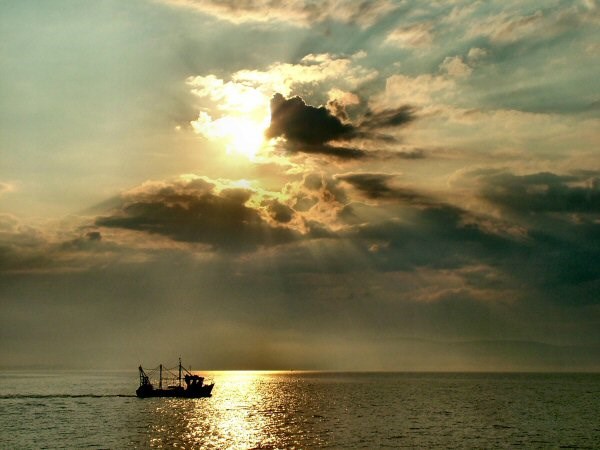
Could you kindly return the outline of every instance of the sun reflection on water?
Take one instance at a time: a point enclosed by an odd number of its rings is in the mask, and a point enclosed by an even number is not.
[[[210,372],[216,384],[211,398],[197,399],[147,399],[155,405],[150,413],[155,419],[150,427],[149,446],[159,448],[185,448],[201,446],[203,448],[278,448],[276,431],[282,429],[277,417],[284,412],[284,384],[277,382],[277,372],[239,371]]]
[[[220,392],[228,394],[218,397],[214,397],[214,408],[213,413],[217,419],[215,423],[214,437],[218,437],[223,447],[248,448],[259,445],[264,447],[268,439],[267,424],[262,415],[257,415],[253,409],[253,405],[259,405],[263,403],[263,398],[264,393],[260,385],[260,378],[262,374],[258,372],[220,372],[215,374],[215,378],[219,379]],[[196,431],[202,430],[202,425],[194,424]],[[202,409],[203,405],[197,403],[197,410]],[[197,411],[196,417],[202,417],[201,411]]]

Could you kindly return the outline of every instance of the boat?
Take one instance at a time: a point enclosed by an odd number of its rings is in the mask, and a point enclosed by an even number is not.
[[[153,385],[150,378],[140,364],[139,368],[140,385],[136,391],[136,396],[140,398],[157,397],[197,398],[207,397],[211,397],[214,383],[204,384],[204,377],[192,373],[183,367],[180,357],[178,367],[171,369],[165,369],[161,363],[157,369],[148,370],[148,372],[154,372],[158,370],[158,389]],[[172,371],[178,368],[178,375],[175,375]],[[181,383],[183,379],[185,386]],[[163,386],[166,381],[166,388]]]

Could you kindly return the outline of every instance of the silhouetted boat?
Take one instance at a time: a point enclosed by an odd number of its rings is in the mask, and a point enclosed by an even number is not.
[[[151,382],[149,377],[141,366],[139,366],[140,385],[136,391],[136,395],[141,398],[152,397],[170,397],[193,398],[210,397],[215,383],[204,384],[204,378],[200,376],[193,374],[183,367],[181,363],[181,359],[179,359],[179,364],[177,368],[169,369],[164,369],[161,363],[158,368],[154,369],[159,371],[158,388],[155,388]],[[178,368],[178,376],[176,376],[170,371]],[[163,371],[172,376],[163,377]],[[163,382],[167,381],[167,387],[163,389]],[[175,382],[178,384],[168,384],[168,382]],[[185,388],[182,384],[182,379],[185,383]],[[184,372],[186,374],[182,378]]]

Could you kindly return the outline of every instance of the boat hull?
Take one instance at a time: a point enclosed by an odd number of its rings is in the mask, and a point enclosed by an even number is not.
[[[181,398],[200,398],[211,397],[214,384],[209,384],[190,389],[191,388],[186,389],[182,387],[178,387],[166,389],[155,389],[141,385],[136,391],[137,397],[142,398],[160,397]]]

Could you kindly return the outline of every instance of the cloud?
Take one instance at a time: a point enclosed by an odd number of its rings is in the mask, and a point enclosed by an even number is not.
[[[488,55],[488,51],[486,49],[476,47],[470,48],[466,58],[471,62],[475,62],[483,58]]]
[[[340,214],[352,226],[346,231],[350,234],[356,233],[368,243],[369,239],[382,249],[382,260],[405,267],[425,265],[436,265],[443,260],[434,256],[436,249],[447,248],[449,253],[444,256],[444,263],[451,267],[459,267],[471,259],[475,260],[484,257],[492,267],[499,262],[499,257],[520,245],[520,236],[515,236],[506,230],[505,225],[502,221],[449,203],[407,184],[402,184],[399,175],[387,173],[353,172],[335,175],[335,179],[343,185],[350,185],[359,195],[352,195],[353,202],[347,202]],[[409,253],[395,254],[399,244],[404,248],[407,244],[411,249]],[[463,252],[452,253],[455,245],[468,245],[470,250],[465,247]],[[360,202],[361,196],[369,201],[368,206]],[[417,248],[412,249],[412,245],[421,246],[421,254]],[[395,258],[388,259],[393,253]]]
[[[307,0],[287,0],[283,1],[263,0],[250,0],[242,2],[231,0],[162,0],[167,3],[176,6],[184,6],[215,17],[235,23],[256,22],[270,22],[279,21],[302,27],[309,26],[317,22],[322,22],[330,20],[354,24],[363,27],[369,26],[397,7],[394,2],[387,0],[359,0],[323,0],[317,3]]]
[[[331,88],[352,90],[376,78],[378,74],[376,70],[364,67],[355,62],[364,56],[364,52],[359,52],[351,56],[337,55],[329,53],[313,53],[305,55],[297,64],[278,62],[272,64],[265,70],[250,70],[246,69],[235,72],[231,77],[233,82],[248,86],[260,86],[262,90],[271,94],[279,92],[286,96],[290,94],[292,90],[300,86],[318,83],[336,83]]]
[[[186,82],[191,88],[192,93],[201,98],[206,97],[216,103],[218,109],[226,111],[236,110],[242,112],[252,112],[264,106],[264,94],[254,87],[241,83],[233,81],[227,82],[211,74],[206,76],[196,76],[188,77]]]
[[[289,183],[281,193],[259,194],[248,188],[237,188],[229,182],[193,177],[159,183],[147,183],[125,194],[122,206],[109,215],[96,219],[94,230],[69,245],[80,248],[104,242],[95,232],[105,233],[111,230],[131,230],[160,235],[177,242],[206,245],[209,249],[230,252],[252,252],[257,257],[267,250],[281,272],[323,273],[351,273],[359,269],[385,273],[420,271],[455,271],[462,284],[440,282],[438,287],[410,293],[424,301],[435,302],[450,298],[469,298],[495,302],[540,295],[548,301],[564,304],[563,298],[576,298],[579,305],[596,301],[590,294],[600,282],[600,275],[593,264],[600,250],[588,243],[597,241],[600,230],[595,222],[568,223],[561,228],[538,228],[534,222],[518,233],[511,231],[519,223],[485,215],[435,198],[412,186],[402,183],[398,174],[378,172],[350,172],[333,176],[317,173],[306,174],[300,182]],[[494,186],[516,185],[537,186],[541,184],[578,189],[573,183],[582,183],[585,175],[557,176],[541,173],[524,178],[496,178]],[[465,180],[476,180],[484,196],[495,172],[472,173]],[[317,267],[302,251],[318,246],[319,263]],[[481,277],[481,272],[466,269],[485,265],[493,275]],[[575,203],[568,211],[588,211]],[[278,251],[278,244],[286,244],[286,252]],[[354,249],[350,254],[343,250],[345,246]]]
[[[298,96],[286,99],[280,93],[276,93],[271,100],[271,123],[266,132],[267,137],[272,138],[282,136],[292,142],[313,145],[318,145],[334,140],[349,140],[356,136],[356,128],[349,124],[345,124],[324,107],[315,107],[308,105]]]
[[[459,271],[474,265],[486,265],[499,274],[497,285],[486,289],[480,280],[474,279],[470,289],[451,290],[456,299],[465,297],[469,291],[484,301],[519,301],[526,298],[535,298],[558,305],[575,305],[598,304],[598,297],[593,294],[600,286],[600,271],[596,268],[600,252],[599,246],[590,246],[589,242],[597,242],[600,231],[597,224],[593,230],[588,227],[571,227],[566,234],[556,230],[547,232],[530,229],[525,240],[495,231],[501,223],[491,227],[485,224],[484,219],[459,208],[441,203],[427,205],[419,202],[399,210],[385,219],[365,221],[358,205],[349,204],[343,214],[358,214],[363,220],[354,221],[355,225],[344,232],[343,236],[365,245],[364,255],[369,255],[370,265],[383,272],[429,270],[438,272]],[[431,302],[444,298],[445,283],[421,297]],[[376,190],[374,195],[386,200],[407,203],[402,197],[402,193],[395,198],[393,192]]]
[[[530,229],[527,239],[519,239],[500,231],[502,223],[486,227],[485,218],[468,210],[468,204],[458,207],[436,199],[406,182],[399,174],[382,172],[354,172],[335,175],[315,171],[289,183],[280,193],[262,194],[243,184],[188,175],[176,180],[146,183],[123,194],[120,205],[88,227],[51,248],[47,235],[38,237],[9,216],[0,222],[0,228],[10,232],[7,241],[16,242],[15,234],[23,234],[22,248],[33,245],[48,267],[67,257],[84,269],[72,274],[53,274],[50,280],[38,274],[27,278],[2,274],[5,327],[35,324],[32,328],[52,332],[44,314],[25,320],[15,317],[17,301],[27,298],[26,309],[41,311],[63,305],[70,315],[55,314],[54,326],[63,326],[63,317],[77,317],[78,331],[103,318],[120,341],[134,338],[141,349],[148,339],[144,329],[193,323],[202,317],[210,323],[206,338],[230,328],[251,327],[252,331],[238,335],[244,341],[255,338],[254,329],[266,329],[269,341],[293,332],[313,336],[325,328],[345,341],[355,331],[362,336],[389,336],[394,345],[401,334],[449,339],[557,336],[556,340],[573,341],[572,326],[585,327],[586,333],[598,333],[592,318],[584,324],[576,315],[598,303],[598,250],[588,248],[599,239],[583,235],[574,240]],[[124,233],[130,233],[141,248],[123,246],[108,260],[100,257]],[[149,252],[161,237],[178,245],[176,250],[164,248],[152,253],[152,258],[134,260],[133,256]],[[213,349],[212,364],[238,364]],[[131,323],[112,319],[131,315],[134,311],[141,314],[132,331]],[[286,235],[276,238],[284,247],[265,237],[276,229],[287,229]],[[580,183],[589,173],[561,179],[561,183]],[[77,286],[77,299],[64,298],[65,287]],[[293,230],[300,214],[308,231],[304,234]],[[545,319],[532,329],[530,322],[536,319],[543,310]],[[226,244],[215,228],[223,229],[231,243]],[[152,310],[169,311],[156,320]],[[353,212],[359,220],[344,220]],[[552,177],[540,176],[547,183]],[[126,256],[134,263],[123,263]],[[95,263],[95,270],[85,271]]]
[[[241,70],[232,74],[228,82],[213,75],[188,77],[187,83],[195,95],[211,103],[213,112],[200,111],[197,120],[190,121],[194,131],[225,146],[229,153],[241,153],[255,159],[269,145],[262,142],[261,129],[265,129],[266,138],[284,138],[286,145],[279,145],[277,149],[292,153],[319,154],[347,160],[369,157],[385,158],[392,157],[411,159],[423,157],[423,151],[406,151],[388,148],[381,148],[380,143],[396,143],[396,138],[385,131],[410,123],[416,118],[415,109],[408,105],[396,105],[367,111],[353,120],[348,111],[350,107],[359,112],[360,97],[349,90],[374,78],[378,72],[355,65],[355,60],[366,56],[360,52],[350,57],[345,57],[328,54],[309,54],[302,58],[298,64],[274,63],[265,71],[253,70]],[[307,104],[300,96],[286,97],[292,90],[315,84],[328,91],[328,100],[326,106],[314,106]],[[267,95],[271,95],[269,116],[269,103]],[[343,145],[352,140],[352,145]]]
[[[447,77],[439,75],[423,74],[413,77],[401,74],[389,76],[386,80],[385,90],[371,98],[369,103],[371,108],[375,110],[380,110],[397,108],[400,105],[408,105],[421,107],[430,105],[438,101],[439,97],[445,97],[454,90],[455,82]]]
[[[544,10],[540,9],[529,14],[513,14],[503,11],[498,14],[475,20],[467,36],[487,36],[491,42],[497,44],[508,44],[527,39],[539,40],[551,38],[587,25],[597,26],[600,19],[600,13],[594,8],[590,9],[584,5],[574,5]]]
[[[484,21],[478,26],[474,27],[471,32],[474,34],[487,35],[493,42],[509,42],[518,40],[523,37],[534,32],[544,20],[544,15],[540,10],[528,15],[518,15],[512,16],[505,13],[490,17]]]
[[[5,182],[0,182],[0,196],[1,196],[7,193],[13,192],[15,191],[15,187],[14,184]]]
[[[375,173],[349,173],[336,175],[336,179],[346,182],[358,190],[371,199],[385,199],[400,200],[410,202],[427,203],[427,198],[413,189],[390,186],[390,182],[396,178],[395,174]]]
[[[399,108],[403,105],[411,105],[418,120],[406,135],[406,141],[413,147],[424,149],[439,148],[442,141],[444,149],[466,156],[475,158],[515,160],[522,157],[531,158],[565,158],[564,148],[572,148],[572,154],[585,155],[597,140],[598,119],[591,117],[567,117],[560,113],[562,99],[549,110],[547,103],[540,113],[528,100],[534,98],[529,94],[519,97],[503,89],[495,94],[494,86],[478,92],[471,89],[472,84],[464,82],[462,78],[444,73],[437,75],[425,74],[414,76],[399,74],[388,76],[384,90],[371,96],[368,103],[370,109],[376,111]],[[482,104],[481,97],[489,96],[495,98],[500,104],[486,100]],[[478,62],[467,59],[462,62],[476,68]],[[455,75],[467,74],[456,68]]]
[[[403,148],[403,147],[391,149],[371,149],[336,145],[324,144],[313,145],[303,144],[286,143],[284,149],[285,152],[293,153],[297,152],[307,154],[322,155],[328,157],[332,157],[343,161],[362,160],[414,160],[426,158],[426,152],[418,148]],[[385,136],[381,137],[378,137],[385,140]]]
[[[462,184],[474,183],[477,196],[498,207],[497,214],[514,227],[520,227],[523,231],[510,261],[496,262],[515,278],[523,281],[524,285],[541,292],[546,300],[562,304],[576,304],[597,303],[597,299],[591,293],[600,286],[600,273],[597,262],[600,258],[600,196],[598,186],[599,171],[574,171],[569,174],[558,174],[550,172],[541,172],[518,175],[507,170],[490,168],[473,170],[463,175]]]
[[[473,69],[468,65],[464,63],[463,59],[457,55],[453,57],[446,57],[443,62],[439,66],[441,70],[445,72],[452,77],[456,77],[460,78],[467,77],[471,74]]]
[[[346,142],[358,139],[377,140],[394,140],[386,135],[379,134],[376,130],[402,126],[414,120],[414,113],[412,107],[404,106],[394,109],[388,109],[376,112],[368,111],[360,118],[357,125],[348,122],[344,122],[328,108],[322,106],[316,107],[306,104],[303,99],[298,96],[286,99],[282,94],[276,93],[271,100],[271,122],[265,133],[268,138],[285,138],[289,143],[287,150],[309,153],[319,153],[346,159],[355,159],[367,156],[374,156],[376,152],[370,152],[361,148],[332,145],[332,142]]]
[[[384,42],[401,47],[412,47],[419,48],[431,46],[434,37],[432,32],[433,28],[433,24],[429,22],[423,22],[425,23],[420,23],[397,28],[393,30],[389,33]]]
[[[350,159],[362,156],[363,152],[357,148],[342,148],[326,145],[325,142],[342,138],[345,131],[352,130],[351,126],[339,121],[349,122],[346,107],[360,103],[358,96],[344,89],[352,89],[375,77],[378,72],[355,65],[355,60],[363,56],[362,54],[345,57],[328,54],[308,54],[300,60],[299,64],[279,63],[271,64],[265,71],[253,70],[241,70],[232,74],[228,82],[213,75],[187,77],[186,83],[191,87],[191,92],[202,99],[202,108],[197,119],[190,122],[195,132],[225,147],[229,154],[241,154],[257,162],[265,147],[263,131],[268,125],[270,116],[282,121],[289,117],[286,138],[293,143],[301,142],[309,147],[305,152],[330,154],[342,158]],[[298,98],[276,105],[271,98],[271,115],[269,109],[269,98],[274,94],[287,95],[294,89],[300,89],[304,86],[318,84],[324,89],[330,84],[328,109],[310,107],[293,102],[304,102]],[[312,125],[318,125],[316,130],[329,133],[321,136],[308,132],[303,132],[302,127],[294,126],[293,120],[296,115],[303,115],[302,120],[309,119]],[[277,123],[271,120],[271,127],[266,133],[271,137],[278,136]],[[272,113],[275,106],[282,106],[278,114]]]
[[[349,147],[345,146],[331,145],[326,143],[320,144],[303,144],[296,142],[286,143],[284,150],[286,152],[296,153],[296,152],[308,154],[322,155],[335,158],[342,160],[356,160],[375,156],[376,152],[369,151],[359,148]]]
[[[331,111],[333,115],[346,122],[350,120],[346,110],[346,108],[360,104],[360,99],[356,94],[344,91],[337,88],[333,88],[328,93],[327,109]]]
[[[24,270],[44,263],[48,261],[48,256],[42,251],[46,248],[47,239],[43,233],[34,227],[23,225],[16,217],[6,214],[0,214],[0,270]]]
[[[55,273],[81,271],[100,266],[114,259],[121,250],[111,242],[102,242],[102,234],[94,227],[90,227],[83,219],[79,219],[82,223],[58,226],[49,224],[28,225],[16,217],[0,213],[0,273]]]
[[[414,107],[408,105],[404,105],[397,108],[391,109],[385,109],[375,112],[371,111],[367,111],[364,116],[360,120],[359,128],[366,132],[369,130],[374,130],[386,128],[390,128],[404,125],[415,120],[415,111]]]
[[[264,202],[263,205],[267,207],[268,212],[275,221],[281,223],[288,223],[292,220],[295,213],[293,209],[286,205],[281,203],[277,199]]]
[[[511,237],[497,233],[485,225],[481,218],[457,207],[427,198],[420,193],[405,189],[381,190],[370,186],[366,194],[378,200],[380,204],[375,207],[379,214],[371,213],[371,218],[366,220],[359,204],[349,204],[342,213],[350,218],[354,215],[364,220],[353,220],[354,225],[345,231],[344,236],[358,242],[362,242],[369,250],[373,244],[378,245],[378,251],[369,252],[371,264],[381,271],[410,271],[419,268],[427,268],[433,270],[454,270],[476,264],[485,264],[504,272],[506,260],[517,253],[520,247],[519,242]]]
[[[397,149],[398,150],[391,151],[381,155],[381,159],[402,159],[413,160],[422,159],[426,157],[427,153],[424,149],[420,148],[407,146],[404,146]]]
[[[394,1],[395,13],[383,15],[385,1],[197,1],[184,2],[197,11],[143,8],[142,28],[99,39],[113,49],[122,39],[151,30],[168,30],[159,53],[125,45],[131,84],[137,99],[149,92],[188,94],[185,108],[156,100],[159,116],[133,101],[133,115],[113,108],[87,108],[124,123],[123,118],[143,119],[138,132],[110,133],[126,148],[147,150],[143,164],[133,152],[99,153],[92,150],[111,148],[81,127],[53,127],[48,143],[61,133],[72,132],[64,153],[47,149],[63,178],[12,174],[0,184],[0,200],[30,217],[84,208],[87,191],[116,197],[88,211],[78,224],[30,222],[0,214],[0,277],[2,361],[97,363],[99,355],[112,365],[116,358],[126,366],[146,351],[146,357],[162,359],[178,344],[191,355],[197,342],[220,336],[201,363],[214,368],[242,366],[249,368],[299,367],[332,368],[448,368],[463,355],[473,355],[474,369],[511,367],[511,349],[525,348],[523,365],[554,351],[538,345],[496,344],[503,339],[537,339],[549,342],[600,342],[598,322],[600,241],[597,158],[598,122],[589,110],[575,117],[563,114],[568,105],[599,105],[589,87],[594,85],[594,20],[597,2],[466,2]],[[251,138],[259,138],[265,162],[232,157],[221,150],[227,143],[247,148]],[[149,182],[116,196],[117,188],[145,176],[159,180],[187,170],[209,175]],[[172,118],[189,121],[192,106],[197,114],[192,129],[215,141],[208,143],[188,130],[172,133]],[[5,170],[38,161],[19,151],[11,153]],[[100,170],[92,179],[79,169],[98,161],[105,167],[122,166],[122,170]],[[277,92],[289,110],[271,115],[268,102]],[[564,12],[563,5],[585,5],[589,17]],[[440,342],[408,345],[401,337],[439,338]],[[39,132],[17,148],[39,150]],[[496,339],[496,343],[446,344],[467,339]],[[462,169],[461,185],[447,184],[450,175]],[[9,194],[11,179],[27,188]],[[113,128],[91,121],[103,135]],[[264,144],[264,128],[278,137]],[[363,26],[379,21],[371,30],[360,30],[350,22]],[[201,13],[244,25],[238,28]],[[234,182],[216,177],[247,178],[252,181]],[[522,111],[553,111],[559,114],[531,114]],[[417,365],[424,351],[427,365]],[[357,361],[356,354],[367,355],[367,361]],[[167,332],[177,326],[182,336]]]
[[[330,99],[339,101],[345,104],[356,104],[358,98],[353,94],[341,89],[352,90],[365,83],[374,79],[379,74],[376,70],[364,67],[355,62],[365,55],[360,52],[350,56],[325,53],[310,53],[301,58],[297,64],[281,62],[275,62],[269,65],[266,70],[241,69],[231,74],[229,82],[212,74],[187,77],[186,82],[196,96],[216,102],[216,108],[222,111],[252,112],[268,105],[268,98],[278,91],[287,96],[294,89],[307,85],[334,83],[329,89]]]
[[[249,251],[261,246],[271,246],[293,241],[299,237],[298,233],[291,228],[280,226],[268,220],[272,215],[278,223],[290,223],[292,211],[287,210],[287,217],[282,208],[269,209],[276,214],[268,213],[249,203],[254,192],[250,189],[224,186],[218,187],[215,183],[199,177],[192,177],[163,183],[148,183],[125,194],[123,205],[117,210],[108,215],[96,218],[95,225],[102,227],[127,229],[165,236],[176,241],[205,244],[211,248],[232,251]]]
[[[523,175],[517,175],[505,170],[484,170],[469,172],[465,176],[474,178],[480,183],[481,195],[486,199],[511,211],[542,213],[546,212],[579,213],[600,213],[600,172],[592,172],[580,174],[561,175],[549,172],[542,172]]]
[[[595,244],[600,236],[598,221],[598,199],[588,191],[581,192],[577,186],[566,189],[565,183],[581,183],[585,177],[573,176],[557,177],[552,174],[541,173],[519,179],[512,176],[496,181],[495,186],[530,186],[551,185],[559,188],[560,195],[549,199],[529,198],[527,193],[519,190],[518,194],[524,198],[517,204],[517,195],[492,199],[518,212],[530,214],[537,211],[591,214],[591,217],[554,223],[548,220],[540,222],[522,222],[515,218],[498,218],[453,205],[430,196],[421,191],[396,183],[397,175],[382,173],[349,173],[337,175],[335,179],[350,185],[370,201],[369,205],[361,204],[354,195],[354,201],[346,204],[339,216],[349,225],[340,232],[340,236],[363,244],[373,266],[384,271],[427,269],[436,270],[461,270],[466,267],[484,264],[500,274],[501,284],[493,287],[492,292],[513,291],[512,297],[540,295],[547,301],[563,304],[573,302],[579,304],[598,303],[590,293],[600,286],[600,273],[595,262],[600,258],[600,246]],[[475,290],[483,287],[481,280],[473,280]],[[436,289],[428,298],[437,298],[442,292]],[[488,195],[489,186],[484,185],[482,195]],[[527,291],[518,293],[518,285]]]

